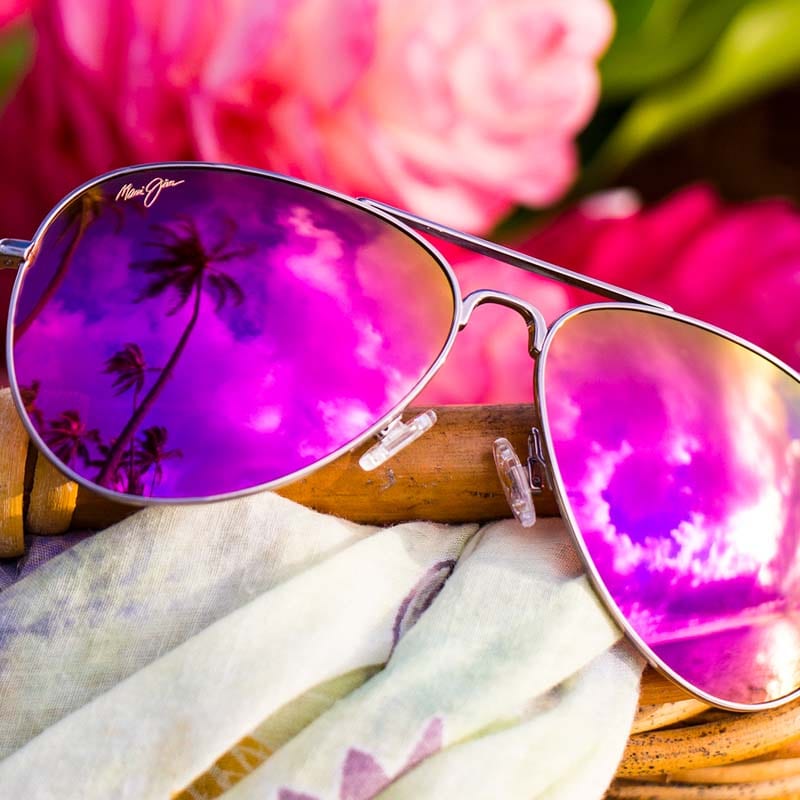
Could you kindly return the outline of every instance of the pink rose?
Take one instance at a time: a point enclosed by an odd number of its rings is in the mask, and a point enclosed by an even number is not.
[[[137,161],[195,158],[246,163],[292,174],[353,194],[368,194],[469,229],[486,229],[518,202],[542,206],[560,197],[576,173],[573,137],[592,114],[599,90],[595,62],[611,37],[613,19],[606,0],[443,0],[434,4],[416,0],[113,0],[40,0],[33,15],[38,44],[35,65],[0,122],[0,157],[2,161],[2,215],[11,235],[27,236],[48,208],[73,185],[109,168]]]
[[[286,31],[276,44],[266,43],[240,60],[216,56],[241,51],[241,31],[229,26],[227,35],[218,36],[210,53],[212,66],[199,75],[192,122],[203,157],[226,161],[250,161],[336,187],[351,194],[368,194],[467,229],[486,229],[518,202],[541,207],[561,197],[577,168],[572,138],[588,120],[597,102],[598,84],[595,62],[610,39],[613,21],[605,0],[442,0],[436,4],[417,0],[305,0],[286,20]]]
[[[521,249],[558,264],[665,301],[678,311],[723,327],[767,349],[797,369],[800,365],[800,213],[790,202],[771,200],[728,206],[706,185],[685,188],[655,207],[641,211],[629,194],[617,192],[591,199],[562,216],[521,244]],[[457,341],[451,358],[420,399],[429,404],[531,402],[533,362],[528,357],[525,325],[513,311],[480,307]],[[549,321],[580,303],[595,302],[600,298],[488,260],[461,257],[455,268],[466,292],[479,288],[494,287],[516,294],[538,305]]]

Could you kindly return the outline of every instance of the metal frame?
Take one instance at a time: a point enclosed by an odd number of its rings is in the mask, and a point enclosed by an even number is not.
[[[165,162],[128,167],[104,174],[80,186],[64,198],[47,216],[30,242],[6,239],[0,240],[0,257],[23,259],[15,280],[10,303],[6,336],[6,363],[13,400],[28,435],[39,451],[62,473],[79,485],[114,502],[143,507],[154,505],[192,505],[232,499],[282,487],[310,474],[341,456],[360,447],[397,419],[434,376],[444,362],[462,325],[463,304],[458,283],[452,268],[436,248],[417,233],[382,210],[370,208],[350,197],[301,180],[253,168],[200,162]],[[28,268],[34,258],[42,238],[53,222],[70,202],[86,190],[109,180],[153,169],[182,169],[213,170],[256,175],[302,187],[339,201],[382,219],[404,233],[426,250],[444,273],[451,288],[454,306],[450,332],[437,358],[420,380],[398,404],[356,439],[310,465],[278,479],[242,490],[212,496],[175,499],[138,497],[124,494],[96,485],[59,461],[50,450],[33,425],[23,405],[16,378],[13,348],[14,319],[18,297]]]
[[[12,294],[6,340],[7,365],[13,399],[31,441],[54,466],[78,484],[111,500],[136,505],[196,504],[236,498],[279,487],[304,477],[348,452],[359,448],[397,419],[440,369],[453,345],[457,333],[466,326],[474,309],[483,303],[496,303],[516,310],[526,322],[529,332],[529,353],[536,358],[534,407],[540,418],[543,450],[557,502],[594,589],[615,621],[654,668],[695,697],[724,709],[743,712],[778,707],[800,696],[800,688],[785,697],[759,704],[732,703],[710,695],[689,684],[665,664],[638,635],[617,606],[593,564],[566,496],[557,460],[552,448],[546,408],[541,401],[545,391],[544,372],[550,345],[561,326],[576,315],[597,308],[630,309],[675,319],[719,335],[764,357],[800,382],[800,375],[767,352],[726,331],[674,312],[662,302],[589,277],[366,198],[355,199],[301,180],[257,169],[223,164],[196,162],[166,162],[133,166],[111,172],[94,179],[75,189],[49,213],[30,242],[11,239],[0,239],[0,269],[20,267]],[[17,301],[26,272],[45,232],[67,204],[87,189],[108,180],[155,168],[216,170],[256,175],[302,187],[370,213],[399,229],[427,251],[447,277],[453,296],[453,319],[447,339],[437,358],[420,380],[397,405],[360,436],[317,462],[277,480],[236,492],[207,497],[176,500],[161,498],[137,498],[97,486],[60,463],[50,451],[33,426],[22,403],[15,375],[13,351],[13,323]],[[451,266],[438,250],[416,231],[433,235],[477,253],[620,302],[585,305],[572,310],[561,317],[548,329],[541,312],[533,305],[515,296],[492,290],[473,292],[462,300],[459,284]]]
[[[723,709],[736,712],[749,712],[778,707],[800,697],[800,688],[780,698],[760,703],[746,704],[727,701],[703,691],[689,683],[667,665],[636,632],[612,597],[594,564],[568,500],[557,458],[551,444],[550,427],[546,406],[541,400],[546,396],[545,369],[551,345],[559,330],[566,322],[581,314],[598,309],[625,309],[672,319],[712,333],[739,345],[764,358],[800,383],[800,374],[766,351],[734,334],[702,321],[669,310],[628,303],[598,303],[576,307],[558,318],[549,329],[542,351],[536,363],[534,377],[536,392],[535,404],[539,415],[545,457],[550,472],[554,496],[593,587],[615,622],[652,666],[661,674],[696,698]]]

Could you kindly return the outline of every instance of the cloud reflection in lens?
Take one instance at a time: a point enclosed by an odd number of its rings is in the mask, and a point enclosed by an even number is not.
[[[800,384],[793,376],[747,348],[701,328],[646,311],[600,308],[582,312],[565,321],[552,338],[544,364],[544,407],[548,418],[552,453],[565,488],[567,502],[580,536],[603,584],[639,636],[668,667],[700,691],[729,704],[751,704],[775,700],[800,688]]]

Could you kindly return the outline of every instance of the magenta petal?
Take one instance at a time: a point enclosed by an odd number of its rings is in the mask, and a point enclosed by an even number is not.
[[[340,800],[368,800],[384,788],[389,782],[389,778],[377,762],[371,755],[355,748],[351,748],[347,754],[342,772],[342,780],[340,792]]]
[[[286,788],[280,788],[278,796],[278,800],[320,800],[316,796],[294,791]]]
[[[441,750],[443,742],[443,720],[439,717],[435,717],[428,724],[413,751],[409,757],[405,771],[409,770],[433,754]]]

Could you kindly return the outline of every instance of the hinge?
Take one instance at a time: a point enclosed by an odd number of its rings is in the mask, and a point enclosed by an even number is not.
[[[530,432],[528,438],[528,454],[527,465],[530,488],[534,494],[539,494],[543,492],[545,481],[550,489],[552,489],[547,463],[544,458],[541,440],[541,435],[538,428],[533,427]]]
[[[31,245],[31,241],[12,239],[0,239],[0,269],[17,269],[25,259],[28,251]]]

